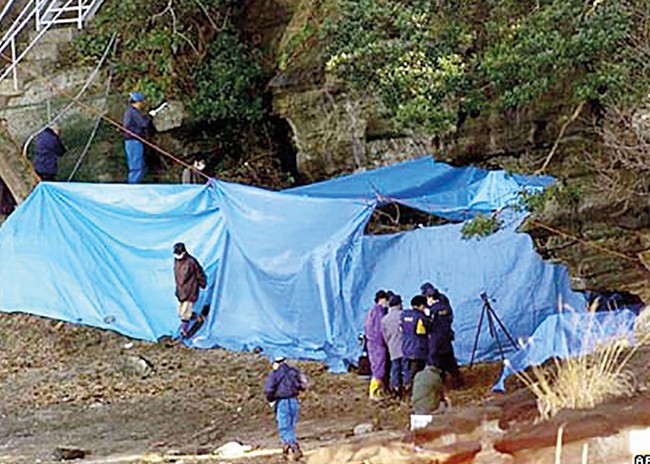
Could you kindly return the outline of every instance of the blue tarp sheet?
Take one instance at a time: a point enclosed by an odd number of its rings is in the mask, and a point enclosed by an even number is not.
[[[507,377],[517,372],[521,372],[531,366],[538,366],[552,358],[564,359],[592,353],[598,345],[613,339],[624,337],[632,344],[634,343],[634,333],[635,313],[629,310],[617,310],[602,312],[585,312],[565,311],[550,316],[543,321],[520,350],[506,360],[501,377],[493,387],[494,391],[505,391],[505,381]]]
[[[584,306],[584,297],[571,291],[565,268],[544,263],[533,249],[529,236],[514,231],[518,218],[510,218],[510,226],[486,239],[463,241],[459,224],[417,230],[389,236],[364,236],[363,231],[377,203],[367,198],[320,198],[276,192],[217,181],[205,186],[163,185],[40,184],[0,229],[0,311],[18,311],[115,330],[129,336],[151,340],[175,333],[178,323],[174,294],[172,244],[183,241],[207,270],[209,285],[197,305],[211,304],[209,319],[190,345],[205,348],[220,346],[234,350],[262,348],[268,353],[282,351],[286,356],[325,360],[337,371],[343,368],[345,360],[355,361],[359,353],[357,336],[363,329],[364,316],[378,287],[389,287],[410,299],[423,281],[431,281],[448,295],[455,309],[456,349],[461,362],[468,360],[481,307],[480,291],[496,298],[495,309],[515,337],[527,337],[546,316],[554,312],[559,298],[577,308]],[[481,333],[478,355],[482,360],[495,357],[494,341]],[[434,185],[428,186],[428,195],[434,195]]]
[[[502,170],[487,171],[474,167],[456,168],[428,157],[424,157],[410,161],[369,171],[336,178],[322,182],[286,190],[286,192],[313,197],[341,198],[377,200],[381,203],[395,202],[452,220],[464,220],[472,218],[481,213],[485,214],[500,210],[517,202],[521,192],[533,193],[542,191],[554,182],[553,177],[543,176],[534,177],[512,174]]]

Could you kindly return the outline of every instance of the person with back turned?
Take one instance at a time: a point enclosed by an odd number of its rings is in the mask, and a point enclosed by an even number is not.
[[[401,326],[403,337],[402,349],[404,358],[408,366],[408,378],[404,382],[406,390],[409,391],[412,385],[412,381],[416,374],[424,368],[426,364],[428,345],[428,322],[424,311],[426,307],[426,298],[419,294],[411,299],[411,309],[403,310],[401,316]]]
[[[298,421],[299,405],[298,397],[300,392],[306,390],[307,386],[306,378],[297,368],[287,365],[284,356],[279,355],[274,358],[271,371],[266,380],[264,389],[266,398],[274,409],[279,433],[283,448],[283,455],[287,460],[291,452],[297,461],[303,455],[298,443],[296,435],[296,426]]]
[[[429,334],[429,343],[427,361],[427,366],[436,366],[442,373],[443,381],[446,373],[451,374],[454,388],[459,388],[463,384],[458,365],[454,352],[453,343],[455,336],[452,326],[453,320],[453,312],[449,300],[436,289],[434,287],[425,289],[423,292],[427,299],[427,305],[430,311]]]
[[[58,158],[64,155],[66,149],[60,138],[61,130],[59,126],[52,124],[43,130],[38,136],[36,142],[36,146],[33,165],[36,172],[42,181],[54,181],[58,172]]]

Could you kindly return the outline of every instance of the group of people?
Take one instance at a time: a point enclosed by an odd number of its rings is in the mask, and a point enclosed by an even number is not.
[[[435,373],[439,375],[444,383],[445,374],[451,374],[454,387],[460,387],[462,381],[453,348],[454,332],[452,328],[453,320],[453,312],[448,298],[428,282],[421,285],[421,294],[414,296],[410,302],[410,308],[404,309],[401,296],[389,291],[379,290],[375,297],[375,304],[367,314],[365,325],[365,341],[372,374],[369,389],[369,397],[374,400],[379,400],[387,393],[401,399],[408,398],[414,391],[414,382],[418,373],[423,372],[428,375]],[[422,376],[423,382],[426,376]]]
[[[145,149],[143,141],[149,139],[155,131],[153,124],[153,119],[156,114],[156,110],[146,112],[146,101],[144,95],[140,92],[131,92],[129,96],[129,105],[125,111],[123,120],[124,136],[124,145],[128,170],[127,179],[128,184],[136,184],[142,182],[145,172],[145,166],[144,155]],[[61,138],[61,126],[52,123],[37,135],[33,167],[42,181],[55,181],[58,173],[58,159],[65,154],[66,150]],[[196,159],[191,166],[185,168],[181,177],[181,182],[185,184],[205,183],[205,175],[203,174],[206,164],[203,159]]]

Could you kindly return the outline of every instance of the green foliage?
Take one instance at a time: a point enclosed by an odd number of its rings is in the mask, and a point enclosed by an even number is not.
[[[281,70],[286,70],[289,65],[296,55],[300,53],[303,49],[307,47],[310,42],[317,39],[316,30],[311,24],[307,24],[304,28],[300,29],[297,33],[293,35],[285,46],[281,48],[278,60],[278,68]]]
[[[239,11],[239,3],[235,0],[191,0],[186,1],[150,0],[112,0],[105,3],[92,24],[92,29],[77,38],[69,58],[74,63],[91,64],[100,57],[113,34],[118,33],[118,43],[113,57],[114,83],[122,94],[137,90],[143,92],[151,104],[155,105],[164,99],[175,98],[181,99],[190,107],[196,102],[195,115],[213,122],[223,118],[251,121],[259,117],[262,101],[254,95],[259,92],[259,67],[245,49],[231,25]]]
[[[478,239],[488,236],[498,231],[502,225],[502,221],[498,218],[496,214],[487,215],[479,214],[473,219],[464,223],[461,232],[463,239],[468,240],[474,237]]]
[[[600,101],[609,96],[622,96],[631,84],[640,89],[643,84],[630,79],[630,69],[635,65],[627,43],[634,26],[623,2],[585,2],[581,0],[470,0],[463,2],[448,0],[338,0],[339,14],[326,22],[325,29],[328,42],[326,70],[346,82],[351,89],[362,94],[379,95],[388,113],[402,128],[439,134],[454,130],[460,115],[474,115],[491,108],[514,108],[541,103],[543,96],[560,95],[576,101]]]
[[[253,95],[251,90],[258,87],[262,71],[260,67],[252,60],[244,47],[235,35],[227,33],[221,33],[214,41],[210,43],[207,56],[196,72],[197,94],[192,107],[195,115],[200,119],[210,122],[227,119],[234,119],[252,122],[259,120],[262,115],[262,100],[260,96]]]
[[[534,214],[542,214],[548,202],[553,201],[563,208],[567,209],[576,207],[579,203],[583,193],[581,186],[574,184],[568,185],[561,183],[556,183],[541,192],[535,193],[530,193],[522,192],[519,197],[519,201],[515,209],[521,211],[527,211]]]
[[[562,90],[565,85],[569,87],[571,97],[578,101],[589,100],[601,101],[607,93],[614,94],[622,91],[626,71],[625,40],[633,27],[621,2],[604,2],[596,6],[578,0],[547,0],[532,14],[505,21],[493,20],[486,26],[488,46],[478,66],[493,90],[500,94],[502,106],[514,108],[528,104],[549,92]]]

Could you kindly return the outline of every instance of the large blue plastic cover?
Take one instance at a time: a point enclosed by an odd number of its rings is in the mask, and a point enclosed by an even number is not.
[[[502,170],[485,170],[474,167],[457,168],[435,160],[429,156],[373,170],[358,173],[287,190],[285,192],[314,197],[342,198],[376,200],[381,204],[395,202],[452,220],[463,220],[472,218],[479,214],[491,213],[512,205],[518,202],[521,192],[538,193],[542,191],[554,182],[553,177],[543,176],[532,177],[508,173]]]
[[[484,240],[462,240],[459,224],[423,229],[386,236],[365,236],[363,231],[377,203],[366,198],[320,198],[270,191],[212,180],[207,186],[177,185],[118,185],[42,183],[0,228],[0,311],[18,311],[115,330],[128,336],[150,340],[176,333],[179,324],[174,293],[172,245],[181,240],[206,269],[209,284],[196,306],[212,305],[207,323],[189,344],[204,348],[219,346],[234,350],[248,350],[259,347],[268,353],[281,352],[287,356],[327,361],[336,371],[342,369],[346,360],[354,362],[360,352],[357,337],[363,329],[363,319],[377,288],[392,288],[408,301],[423,281],[431,281],[449,296],[455,312],[456,348],[460,361],[468,361],[482,306],[479,294],[484,290],[495,300],[494,307],[514,337],[526,337],[563,301],[577,308],[584,306],[584,297],[571,291],[566,268],[547,264],[535,253],[529,236],[514,231],[519,219],[511,219],[507,227]],[[478,358],[494,359],[495,343],[485,330],[480,334]]]
[[[521,349],[506,360],[502,374],[492,389],[496,391],[505,391],[505,380],[511,375],[523,371],[531,366],[538,366],[550,359],[555,358],[563,359],[592,354],[596,348],[614,340],[625,339],[629,344],[634,344],[634,335],[635,313],[629,310],[605,311],[607,312],[564,311],[550,316],[543,321],[535,331],[532,336],[527,339]]]

